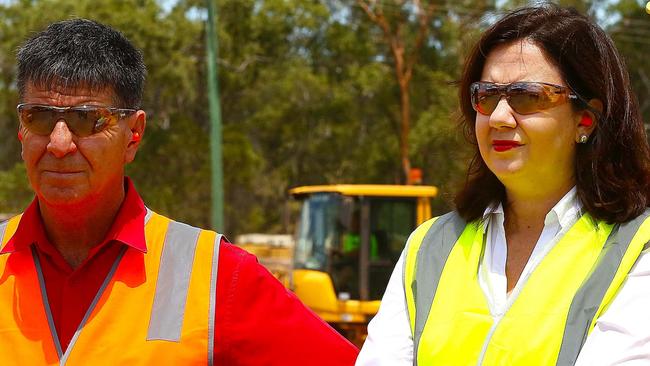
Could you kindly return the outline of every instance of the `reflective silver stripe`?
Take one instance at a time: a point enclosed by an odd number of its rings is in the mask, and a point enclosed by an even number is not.
[[[199,235],[201,230],[182,223],[171,221],[167,230],[157,279],[153,305],[148,331],[147,340],[162,340],[179,342],[181,333],[189,284],[190,277]]]
[[[153,213],[154,212],[147,207],[145,207],[146,209],[146,213],[144,221],[145,225],[147,224],[151,217]]]
[[[49,304],[43,273],[39,257],[34,244],[32,244],[30,248],[32,253],[33,260],[36,268],[42,299],[48,323],[52,337],[57,353],[59,359],[61,358],[63,353],[57,332],[55,327],[51,310]]]
[[[213,252],[211,269],[209,310],[208,319],[208,366],[214,366],[214,356],[215,328],[214,330],[215,323],[216,301],[216,289],[218,270],[218,266],[220,243],[223,235],[218,234],[215,239]]]
[[[592,271],[574,297],[569,310],[557,363],[562,366],[574,364],[587,336],[591,323],[634,237],[641,225],[650,215],[650,209],[637,218],[613,229],[604,245]],[[453,247],[463,230],[465,225],[461,218],[451,213],[441,217],[434,223],[425,236],[417,254],[415,274],[412,285],[416,308],[414,344],[414,365],[417,365],[417,352],[421,335],[432,305],[439,280],[446,261]],[[418,278],[424,282],[424,286],[417,287]],[[444,222],[440,221],[445,218]],[[644,248],[648,247],[647,243]]]
[[[438,218],[427,232],[417,254],[414,278],[411,284],[416,310],[415,318],[413,363],[417,366],[417,355],[420,339],[431,308],[441,275],[449,254],[466,226],[466,222],[455,212],[451,212]],[[422,285],[418,287],[418,280],[424,281]]]
[[[0,245],[1,245],[4,238],[5,232],[8,225],[9,220],[7,220],[5,221],[0,223]]]
[[[646,211],[640,216],[629,222],[614,228],[606,241],[589,278],[584,282],[574,297],[569,310],[561,346],[556,365],[574,365],[577,359],[580,350],[584,344],[592,321],[605,295],[611,284],[625,254],[633,238],[646,218],[650,217],[650,211]]]
[[[100,299],[106,288],[112,279],[128,247],[126,245],[122,245],[122,247],[112,266],[90,305],[71,340],[65,352],[60,361],[60,366],[64,366],[67,361],[74,346],[82,330]],[[58,344],[58,337],[57,342]]]

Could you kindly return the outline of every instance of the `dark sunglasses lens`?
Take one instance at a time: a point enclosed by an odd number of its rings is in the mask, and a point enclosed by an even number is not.
[[[82,110],[70,110],[63,113],[63,117],[67,124],[69,129],[76,135],[80,137],[85,137],[90,135],[94,133],[94,129],[95,123],[99,117],[96,110],[91,110],[86,109]]]
[[[19,110],[19,117],[22,124],[31,132],[38,135],[49,135],[54,127],[56,121],[55,116],[55,112],[49,109],[36,106],[31,107],[21,107]]]
[[[535,113],[541,110],[541,106],[544,105],[544,94],[539,85],[531,83],[525,84],[520,83],[516,84],[512,84],[507,91],[509,105],[519,114],[528,114]]]
[[[116,123],[119,118],[117,114],[112,113],[107,109],[100,108],[92,112],[92,116],[89,116],[89,119],[93,122],[89,124],[91,128],[91,133],[97,133],[103,130]]]
[[[115,116],[108,109],[102,108],[86,108],[72,109],[61,112],[46,106],[23,106],[19,108],[19,117],[24,126],[31,132],[38,135],[46,136],[51,134],[54,127],[59,120],[63,119],[72,133],[79,137],[85,137],[101,131],[108,127],[115,120]]]
[[[476,84],[472,90],[472,100],[475,110],[480,113],[485,115],[489,115],[493,112],[497,105],[499,101],[500,97],[500,93],[498,87],[491,87],[485,84]]]

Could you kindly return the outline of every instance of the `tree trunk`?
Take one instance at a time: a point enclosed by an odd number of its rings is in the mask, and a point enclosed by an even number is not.
[[[417,37],[411,51],[407,53],[405,47],[406,43],[402,35],[403,23],[398,23],[393,27],[384,16],[381,6],[377,6],[376,0],[356,0],[359,5],[374,23],[380,26],[384,34],[384,38],[394,58],[395,75],[400,89],[400,115],[399,154],[404,177],[404,181],[407,185],[412,183],[410,174],[411,168],[409,153],[410,115],[410,96],[409,87],[418,52],[422,46],[428,31],[428,25],[433,9],[431,5],[423,6],[419,0],[413,0],[417,13],[419,26]]]
[[[400,81],[400,99],[401,117],[400,142],[399,146],[401,162],[406,184],[411,184],[410,172],[411,166],[409,155],[409,145],[410,123],[410,103],[409,82],[404,82],[406,83]]]

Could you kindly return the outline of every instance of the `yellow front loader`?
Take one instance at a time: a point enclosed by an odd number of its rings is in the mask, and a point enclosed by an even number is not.
[[[393,269],[403,249],[408,236],[417,226],[431,217],[431,199],[437,195],[437,188],[431,186],[377,185],[328,185],[298,187],[290,190],[291,195],[302,202],[296,236],[290,287],[304,303],[359,347],[365,339],[368,322],[378,311],[381,298]]]

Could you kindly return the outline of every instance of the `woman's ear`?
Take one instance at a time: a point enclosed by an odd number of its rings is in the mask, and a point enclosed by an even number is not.
[[[580,115],[577,127],[577,132],[576,141],[585,143],[584,137],[589,138],[597,126],[598,122],[598,115],[602,114],[603,106],[602,102],[598,99],[591,99],[588,103],[589,108],[584,109]]]

